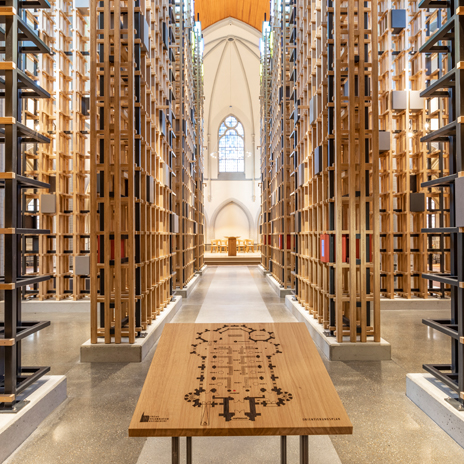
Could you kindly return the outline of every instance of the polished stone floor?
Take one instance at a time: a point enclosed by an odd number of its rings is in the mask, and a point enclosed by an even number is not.
[[[169,462],[169,439],[128,439],[127,428],[156,346],[144,362],[137,364],[79,364],[79,346],[89,338],[89,314],[73,306],[70,311],[58,313],[42,309],[35,313],[28,309],[29,320],[52,320],[51,326],[23,342],[24,363],[31,365],[50,365],[54,374],[65,374],[68,379],[68,400],[50,415],[14,455],[8,459],[7,464],[31,463],[36,464],[69,463],[123,463],[144,464]],[[353,436],[313,437],[310,443],[311,463],[326,464],[348,463],[353,464],[389,463],[426,464],[431,463],[464,464],[464,450],[459,446],[405,396],[405,375],[410,372],[421,372],[423,363],[448,362],[450,339],[422,325],[422,317],[447,317],[447,311],[399,310],[382,311],[382,337],[392,344],[392,361],[372,362],[330,362],[322,358],[353,423]],[[256,267],[225,266],[208,268],[192,295],[186,300],[173,322],[273,322],[294,321],[281,300],[273,292]],[[194,439],[194,464],[279,463],[278,439],[271,437],[244,438]],[[297,463],[298,442],[293,438],[289,444],[289,464]]]

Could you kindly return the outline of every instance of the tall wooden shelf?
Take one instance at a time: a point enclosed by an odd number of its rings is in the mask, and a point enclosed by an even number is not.
[[[425,42],[425,22],[427,16],[423,10],[418,9],[418,2],[409,2],[407,10],[408,29],[407,27],[409,51],[407,58],[407,64],[409,68],[408,82],[409,94],[409,116],[407,132],[409,163],[409,184],[407,188],[406,197],[410,215],[410,223],[409,258],[407,271],[411,274],[410,287],[403,290],[402,296],[410,297],[415,296],[428,298],[427,282],[422,277],[422,273],[426,270],[427,256],[427,236],[422,231],[426,221],[426,206],[428,194],[421,187],[421,183],[427,178],[426,153],[426,146],[421,142],[421,138],[425,133],[425,129],[427,114],[426,100],[420,97],[420,92],[425,86],[425,63],[424,56],[419,53],[420,46]]]
[[[175,53],[174,82],[173,81],[175,100],[175,152],[174,205],[173,210],[178,221],[178,229],[174,238],[174,248],[176,252],[175,263],[175,287],[183,289],[195,274],[196,254],[195,234],[198,225],[195,219],[196,214],[195,195],[196,188],[195,173],[195,151],[196,133],[195,120],[194,65],[192,53],[193,1],[174,0],[173,4],[175,19],[174,33],[176,46]]]
[[[464,298],[464,270],[462,263],[464,212],[459,200],[464,192],[462,132],[464,105],[463,94],[461,89],[464,57],[460,32],[464,26],[464,16],[460,14],[459,2],[432,1],[426,0],[420,4],[421,8],[430,9],[431,13],[427,23],[428,40],[422,45],[420,52],[426,54],[430,60],[427,64],[426,88],[421,95],[428,99],[428,129],[420,141],[428,145],[427,158],[428,175],[433,178],[422,183],[422,188],[435,189],[435,193],[429,197],[427,204],[428,211],[427,226],[423,231],[433,237],[438,237],[450,250],[450,268],[443,271],[444,262],[440,262],[440,269],[430,270],[422,276],[430,282],[437,282],[450,286],[451,302],[451,309],[449,318],[436,320],[428,319],[423,321],[426,325],[451,337],[451,351],[450,362],[446,364],[427,364],[422,367],[458,394],[457,400],[460,406],[464,406],[464,353],[462,341],[464,337],[463,302]],[[449,224],[444,218],[446,209],[450,210]],[[443,234],[451,235],[452,239],[443,239]],[[445,168],[449,169],[446,176],[443,172]]]
[[[293,63],[289,60],[294,47],[291,43],[294,28],[292,16],[293,10],[293,0],[287,0],[282,2],[276,2],[271,22],[272,34],[270,108],[269,141],[270,175],[269,179],[270,201],[269,209],[270,237],[268,249],[269,253],[269,271],[281,286],[286,289],[293,287],[294,278],[293,273],[294,268],[292,252],[294,248],[293,223],[293,204],[290,197],[291,189],[291,174],[292,168],[290,155],[293,149],[293,143],[290,139],[293,125],[290,119],[293,108],[291,97],[293,88]]]
[[[41,226],[50,230],[50,234],[39,236],[39,250],[40,254],[39,265],[41,272],[52,276],[56,276],[56,228],[54,215],[41,213],[41,206],[43,195],[49,195],[49,200],[55,191],[57,167],[55,152],[56,140],[55,123],[56,93],[55,84],[56,54],[51,55],[42,55],[39,69],[40,85],[50,94],[52,98],[40,100],[39,123],[39,131],[51,139],[52,143],[45,145],[41,145],[38,153],[39,159],[39,175],[41,180],[50,184],[49,192],[41,192],[39,209]],[[39,10],[39,34],[43,41],[54,51],[56,47],[55,2],[51,2],[51,10]],[[53,278],[40,284],[38,292],[32,294],[42,300],[52,297],[55,293],[55,279]],[[56,207],[56,201],[52,201],[54,207]]]
[[[72,40],[70,13],[72,2],[68,0],[60,0],[60,7],[55,10],[56,41],[55,46],[55,124],[55,156],[56,170],[55,211],[54,218],[56,269],[54,277],[55,283],[55,299],[63,299],[72,295],[72,275],[71,268],[73,247],[72,222],[73,211],[72,198],[72,181],[73,175],[71,147],[72,131],[72,115],[71,110],[72,90],[72,57],[68,54],[71,50]],[[44,202],[42,198],[42,213],[44,210]]]
[[[328,14],[326,5],[322,2],[303,3],[297,2],[297,17],[301,18],[297,27],[296,44],[296,54],[297,76],[295,97],[300,104],[296,110],[300,115],[294,122],[298,136],[294,154],[294,172],[295,230],[297,234],[297,256],[295,295],[301,304],[321,323],[329,324],[329,280],[333,271],[328,261],[320,259],[318,253],[321,237],[327,230],[333,233],[334,223],[328,223],[329,214],[333,216],[334,200],[334,175],[333,167],[327,164],[322,165],[322,147],[330,147],[333,151],[333,138],[327,126],[329,106],[327,91],[329,82],[333,91],[333,72],[328,69],[328,50],[331,45],[333,53],[333,40],[328,38],[326,20]]]
[[[261,265],[268,272],[270,268],[270,246],[271,238],[270,205],[271,201],[270,184],[271,167],[270,146],[269,136],[270,130],[271,79],[271,28],[269,22],[263,21],[262,36],[260,43],[261,54],[260,93],[260,137],[261,157],[260,161],[261,183],[261,208],[260,223]]]
[[[75,1],[65,0],[58,2],[52,1],[50,10],[36,10],[35,16],[39,35],[55,54],[39,56],[37,60],[39,82],[50,94],[52,98],[38,101],[38,128],[41,133],[51,138],[52,143],[41,147],[34,153],[29,154],[30,161],[28,169],[36,173],[41,180],[50,184],[49,191],[38,194],[28,202],[31,210],[36,210],[39,222],[51,232],[26,245],[23,257],[28,263],[32,260],[31,248],[38,258],[40,272],[52,275],[52,279],[23,292],[23,297],[60,300],[69,298],[78,299],[88,296],[90,292],[89,263],[90,236],[89,231],[89,206],[88,115],[89,103],[88,90],[89,72],[87,63],[88,53],[88,8],[74,8]]]
[[[33,9],[51,8],[47,1],[29,1],[8,0],[0,11],[0,21],[5,34],[5,48],[1,74],[1,97],[4,101],[4,115],[0,120],[2,132],[0,140],[4,145],[5,170],[0,174],[1,186],[4,190],[4,227],[0,231],[4,238],[4,274],[0,279],[0,290],[4,291],[4,315],[0,327],[0,404],[2,410],[14,410],[17,406],[17,396],[49,371],[49,367],[27,367],[23,365],[21,351],[22,339],[48,326],[50,322],[35,322],[23,321],[21,306],[22,289],[36,290],[38,284],[49,279],[49,275],[41,275],[34,266],[24,266],[23,251],[28,238],[48,234],[48,230],[38,228],[35,210],[32,215],[29,206],[36,207],[36,190],[50,188],[48,184],[37,179],[38,165],[37,144],[50,143],[50,139],[37,131],[38,112],[37,99],[46,99],[51,96],[37,84],[38,76],[37,55],[51,53],[50,47],[37,35],[38,18],[32,13]]]
[[[169,302],[172,294],[171,207],[172,139],[170,103],[173,99],[170,84],[170,65],[172,6],[167,2],[101,2],[92,0],[90,8],[90,63],[91,69],[90,92],[90,161],[91,183],[90,187],[91,267],[91,341],[96,344],[98,337],[104,337],[106,343],[134,342],[137,335],[149,325]],[[113,16],[121,20],[110,21]]]
[[[194,48],[193,55],[194,95],[195,121],[194,119],[195,131],[195,222],[194,228],[195,240],[195,272],[200,270],[204,267],[205,237],[204,233],[205,227],[204,202],[204,131],[204,93],[203,60],[203,40],[201,24],[198,20],[194,25],[193,32],[192,44]]]
[[[425,206],[435,194],[420,187],[421,183],[433,172],[433,166],[428,163],[427,145],[420,141],[426,127],[429,110],[425,99],[420,97],[420,91],[425,85],[426,58],[418,52],[426,38],[427,12],[418,8],[418,2],[410,0],[406,6],[402,2],[380,1],[379,6],[379,55],[380,147],[380,205],[381,227],[381,290],[384,297],[393,298],[394,296],[427,298],[430,294],[445,296],[446,288],[435,289],[420,277],[426,269],[428,260],[435,260],[434,244],[429,242],[422,230],[426,223],[427,215]]]
[[[347,2],[297,1],[295,5],[296,28],[291,40],[296,45],[295,52],[289,49],[290,62],[294,61],[296,89],[289,94],[292,120],[291,144],[291,195],[293,210],[289,209],[295,231],[294,266],[296,299],[339,341],[346,340],[353,342],[380,341],[380,295],[378,125],[378,93],[377,2],[358,2],[355,9]],[[275,92],[272,97],[272,105],[276,104]],[[274,43],[274,54],[279,44]],[[275,114],[271,106],[271,115]]]
[[[72,57],[72,100],[71,104],[72,116],[72,134],[71,145],[72,167],[72,248],[73,253],[72,270],[72,293],[74,301],[90,296],[90,268],[89,264],[90,242],[90,199],[88,190],[90,171],[89,140],[89,112],[90,106],[89,89],[90,85],[89,68],[89,17],[87,8],[78,8],[74,2],[69,17],[72,22],[72,49],[66,51],[66,55]]]
[[[151,69],[152,95],[155,101],[151,103],[151,112],[154,116],[154,127],[155,131],[153,141],[154,145],[152,153],[152,167],[155,178],[155,208],[151,211],[150,226],[156,233],[151,235],[150,251],[151,255],[155,260],[151,270],[155,285],[154,294],[155,301],[154,308],[154,316],[158,315],[171,302],[173,291],[174,269],[173,262],[175,255],[172,249],[174,216],[172,212],[173,204],[173,176],[175,155],[174,150],[174,124],[175,120],[173,112],[174,98],[172,83],[173,50],[174,42],[173,28],[174,20],[174,11],[171,3],[163,2],[161,12],[156,14],[153,10],[155,4],[151,2],[152,12],[151,16],[152,30],[152,48],[158,52],[159,59],[151,60]]]

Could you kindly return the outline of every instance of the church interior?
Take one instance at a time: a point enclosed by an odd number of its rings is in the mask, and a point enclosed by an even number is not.
[[[464,189],[464,6],[451,0],[0,0],[0,461],[9,464],[97,463],[386,464],[456,464],[464,462],[464,210],[457,201]]]

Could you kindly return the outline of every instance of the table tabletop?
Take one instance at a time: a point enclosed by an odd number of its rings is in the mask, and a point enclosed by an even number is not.
[[[171,323],[165,326],[148,373],[129,428],[129,436],[138,437],[167,436],[171,437],[192,436],[311,435],[352,434],[352,425],[325,367],[304,323],[188,324]]]

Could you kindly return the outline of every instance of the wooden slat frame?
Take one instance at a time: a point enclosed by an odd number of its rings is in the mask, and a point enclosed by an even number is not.
[[[190,109],[194,109],[194,73],[190,29],[193,23],[193,2],[177,0],[174,3],[176,21],[175,28],[176,43],[175,82],[176,146],[174,193],[175,191],[174,210],[179,218],[179,231],[175,237],[175,248],[176,252],[175,263],[175,287],[181,289],[185,288],[189,281],[194,277],[196,260],[195,256],[196,250],[194,231],[195,213],[195,197],[196,187],[194,170],[195,166],[195,149],[194,126]]]
[[[161,128],[160,117],[170,99],[169,54],[163,41],[163,23],[168,26],[170,5],[166,0],[159,4],[153,1],[139,6],[132,2],[91,2],[91,31],[91,159],[91,342],[96,343],[99,337],[104,337],[106,343],[134,343],[139,333],[146,329],[172,299],[171,207],[171,182],[172,150],[169,134],[172,129],[171,123]],[[110,21],[111,15],[118,17],[119,21]],[[100,248],[106,250],[99,259]]]
[[[295,214],[301,226],[296,236],[295,268],[296,282],[295,290],[298,301],[328,330],[334,334],[339,342],[346,341],[357,342],[380,341],[380,265],[378,135],[378,103],[377,2],[321,2],[317,0],[310,2],[296,1],[297,33],[296,37],[297,97],[299,117],[294,126],[298,136],[293,173],[296,178],[292,195],[295,200]]]
[[[294,285],[294,277],[292,273],[294,266],[293,203],[290,196],[292,190],[290,173],[292,169],[290,155],[293,148],[290,141],[290,137],[292,126],[290,119],[292,104],[290,97],[293,87],[291,79],[293,67],[290,61],[290,53],[293,47],[290,43],[293,26],[290,22],[291,6],[290,1],[275,2],[272,23],[273,37],[272,54],[270,58],[272,62],[270,78],[271,87],[270,91],[269,110],[272,117],[269,129],[269,153],[270,161],[268,183],[265,187],[269,189],[271,199],[269,207],[270,218],[266,218],[269,223],[268,246],[266,250],[269,254],[269,270],[277,282],[285,289],[291,289]]]

